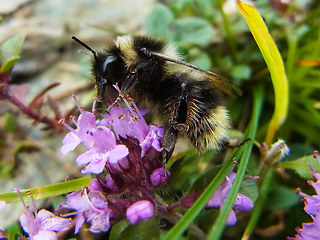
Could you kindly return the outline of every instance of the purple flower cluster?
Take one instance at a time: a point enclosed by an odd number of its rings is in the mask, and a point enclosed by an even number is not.
[[[91,182],[88,188],[69,194],[66,203],[61,204],[60,208],[67,208],[75,210],[76,219],[75,232],[79,231],[84,222],[89,223],[91,232],[109,231],[110,226],[126,217],[132,224],[151,218],[155,215],[164,216],[174,209],[174,206],[189,208],[201,193],[192,193],[183,198],[179,203],[168,206],[156,195],[156,190],[168,182],[170,178],[169,172],[164,168],[161,153],[161,146],[164,134],[164,128],[153,125],[147,125],[140,111],[132,101],[132,107],[126,100],[127,108],[113,107],[109,113],[102,115],[102,120],[97,120],[95,115],[80,108],[80,115],[78,119],[71,117],[76,128],[74,129],[64,121],[60,122],[71,131],[63,138],[63,145],[60,153],[64,155],[73,150],[81,143],[86,147],[87,151],[77,157],[76,161],[79,166],[85,167],[80,171],[84,174],[89,173],[94,174],[95,178]],[[206,207],[222,207],[231,187],[235,177],[235,173],[231,172],[208,203]],[[247,211],[253,208],[252,200],[239,193],[233,209],[241,211]],[[235,214],[232,209],[228,222],[229,225],[236,224]]]
[[[82,168],[81,173],[86,174],[92,174],[94,177],[87,188],[70,193],[66,196],[67,201],[60,204],[59,209],[69,209],[73,212],[65,214],[61,218],[44,209],[32,213],[26,205],[18,189],[17,191],[26,210],[20,218],[21,226],[31,239],[48,239],[53,240],[57,239],[56,232],[64,231],[70,228],[74,220],[75,233],[79,232],[83,225],[87,223],[91,232],[106,232],[116,223],[126,218],[132,225],[151,218],[154,216],[169,217],[175,214],[175,209],[180,207],[189,208],[201,193],[201,191],[188,194],[176,203],[168,205],[157,195],[157,190],[167,184],[170,179],[170,174],[164,165],[161,152],[161,148],[164,135],[164,128],[154,125],[148,125],[134,102],[129,103],[124,98],[127,108],[116,106],[105,114],[98,117],[91,112],[86,111],[79,106],[80,114],[78,118],[70,117],[75,126],[75,129],[63,120],[59,122],[70,131],[63,139],[60,151],[61,155],[65,155],[74,150],[79,144],[83,144],[87,150],[76,158],[76,163]],[[222,207],[237,174],[231,172],[208,202],[207,207]],[[252,200],[239,193],[233,208],[234,210],[245,211],[252,209],[253,205]],[[227,225],[236,224],[235,212],[231,210]],[[0,237],[6,238],[5,233],[0,231]],[[0,208],[5,206],[5,202],[0,201]],[[72,221],[70,216],[76,216]]]
[[[95,176],[87,189],[74,192],[67,196],[67,203],[62,203],[60,207],[76,210],[76,220],[75,233],[79,231],[84,222],[89,223],[91,232],[109,231],[110,225],[126,217],[133,224],[151,218],[156,213],[163,210],[155,195],[155,190],[165,184],[170,178],[169,172],[163,168],[163,164],[161,156],[161,148],[164,132],[163,128],[153,125],[147,125],[138,108],[132,107],[128,103],[128,108],[113,107],[109,113],[102,115],[102,120],[97,120],[95,115],[80,108],[80,115],[77,119],[72,116],[72,120],[76,127],[75,130],[64,121],[60,122],[71,131],[63,138],[63,145],[60,152],[64,155],[73,150],[81,143],[86,147],[87,151],[78,156],[76,161],[79,166],[85,167],[80,171],[84,174],[91,173]]]
[[[302,224],[302,228],[298,228],[296,229],[297,233],[294,238],[292,238],[288,237],[288,240],[315,240],[320,239],[320,174],[318,173],[310,166],[310,169],[313,175],[313,177],[317,179],[316,182],[311,180],[308,181],[308,184],[312,186],[315,190],[317,194],[310,196],[302,192],[300,188],[297,189],[297,193],[304,198],[303,200],[305,205],[304,209],[306,213],[310,215],[313,220],[313,222],[304,223]],[[314,158],[316,158],[320,161],[317,150],[314,155]]]
[[[162,160],[161,147],[164,134],[164,129],[155,125],[147,125],[140,111],[133,101],[130,105],[124,98],[127,108],[114,106],[109,113],[102,115],[100,120],[91,112],[85,111],[79,106],[80,114],[78,118],[72,116],[71,120],[76,125],[74,129],[63,120],[59,122],[71,131],[64,138],[60,152],[62,156],[72,151],[81,143],[88,149],[77,157],[76,162],[82,169],[82,174],[93,174],[94,178],[90,181],[90,186],[82,190],[76,191],[67,195],[67,201],[60,204],[59,209],[70,209],[73,211],[60,218],[46,210],[33,213],[29,210],[19,192],[22,202],[26,209],[20,220],[22,227],[31,239],[57,239],[56,232],[63,231],[71,227],[71,219],[65,217],[75,216],[75,233],[79,232],[84,223],[88,223],[90,232],[107,232],[111,226],[125,218],[132,224],[149,219],[156,215],[164,217],[175,214],[175,209],[180,207],[189,208],[202,192],[190,193],[177,202],[168,206],[157,194],[157,190],[168,182],[171,174],[166,169]],[[226,178],[208,203],[206,207],[222,207],[237,174],[231,172]],[[247,197],[239,193],[233,208],[234,210],[245,211],[252,209],[254,203]],[[228,225],[236,224],[236,217],[233,209],[228,220]],[[5,205],[5,202],[0,202],[0,208]]]

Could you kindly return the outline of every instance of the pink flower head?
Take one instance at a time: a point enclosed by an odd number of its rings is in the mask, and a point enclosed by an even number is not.
[[[127,108],[115,106],[108,113],[101,115],[102,119],[98,121],[93,113],[85,111],[79,107],[80,113],[79,119],[72,118],[76,128],[74,129],[62,120],[61,122],[70,132],[65,136],[60,154],[64,155],[73,150],[81,143],[86,147],[87,151],[79,155],[76,160],[77,164],[86,167],[80,172],[96,174],[89,187],[82,191],[73,192],[67,196],[67,202],[60,207],[74,209],[77,216],[76,221],[75,232],[77,233],[85,221],[90,224],[90,232],[108,231],[110,227],[110,218],[114,219],[114,223],[122,219],[126,216],[132,224],[153,217],[155,209],[151,201],[155,198],[155,190],[169,180],[169,172],[163,170],[163,163],[161,155],[164,129],[155,125],[148,126],[133,101],[130,106],[126,101]]]
[[[114,135],[108,127],[98,126],[94,132],[92,132],[92,141],[93,139],[92,145],[87,152],[83,153],[84,154],[79,155],[76,161],[79,166],[86,164],[89,164],[81,171],[83,174],[88,173],[92,173],[96,174],[101,173],[104,169],[107,162],[108,161],[112,163],[117,162],[127,156],[129,152],[125,145],[117,144]]]
[[[74,130],[64,122],[62,122],[71,132],[67,134],[63,140],[63,145],[60,151],[63,156],[70,151],[74,150],[78,144],[83,143],[87,147],[88,151],[78,156],[76,160],[77,164],[80,166],[88,164],[81,172],[84,174],[88,173],[92,173],[96,174],[101,173],[104,169],[107,161],[117,161],[122,159],[128,155],[128,150],[125,146],[120,144],[116,144],[116,140],[114,134],[108,127],[104,126],[98,126],[94,114],[83,110],[79,117],[76,125],[78,129]]]
[[[137,113],[132,113],[129,108],[126,108],[118,107],[117,106],[112,108],[110,112],[103,115],[103,119],[100,124],[103,125],[112,126],[114,130],[114,131],[117,135],[123,137],[121,138],[133,137],[139,140],[140,141],[145,138],[149,130],[149,126],[146,123],[142,116],[138,116]]]

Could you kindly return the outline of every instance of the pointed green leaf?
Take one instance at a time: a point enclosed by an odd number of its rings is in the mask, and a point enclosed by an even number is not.
[[[300,196],[296,194],[295,189],[290,189],[286,187],[282,186],[273,186],[271,190],[268,195],[267,200],[268,204],[265,205],[265,209],[273,210],[278,209],[284,209],[289,208],[301,201],[301,197]]]
[[[320,172],[320,164],[318,160],[313,157],[313,155],[310,155],[291,161],[280,162],[277,166],[278,168],[282,168],[289,169],[293,170],[303,178],[307,179],[311,179],[312,177],[312,173],[310,170],[310,166],[315,170],[319,172]]]
[[[1,68],[1,72],[4,72],[10,70],[16,62],[20,60],[20,55],[22,47],[25,37],[25,35],[17,35],[10,38],[3,43],[0,48],[1,56],[1,61],[2,65]]]
[[[160,229],[158,219],[154,217],[145,221],[139,222],[134,225],[132,225],[127,221],[122,221],[120,222],[120,226],[117,226],[118,229],[117,229],[111,233],[110,239],[115,240],[120,240],[124,239],[129,240],[141,240],[146,239],[155,240],[160,239]]]
[[[44,186],[30,189],[28,189],[28,192],[30,192],[34,199],[42,199],[67,193],[83,189],[85,187],[89,186],[91,179],[90,177],[83,177],[85,178],[81,178],[64,182]],[[17,193],[15,192],[10,192],[8,193],[0,193],[0,200],[6,201],[6,203],[12,203],[21,201]],[[23,190],[22,189],[21,194],[26,201],[29,201],[30,199],[27,194],[27,190]]]

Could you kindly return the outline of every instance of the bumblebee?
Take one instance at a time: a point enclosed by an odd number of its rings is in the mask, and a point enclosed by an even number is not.
[[[95,78],[97,91],[95,110],[96,114],[101,113],[102,105],[105,100],[106,89],[117,83],[120,89],[119,97],[107,110],[111,109],[120,99],[128,95],[134,99],[141,106],[146,106],[163,120],[165,131],[162,149],[163,160],[168,160],[170,154],[173,150],[178,137],[182,135],[187,137],[200,153],[204,152],[209,149],[218,149],[228,143],[227,133],[230,127],[230,118],[223,100],[223,92],[232,95],[236,93],[241,95],[241,90],[234,86],[230,81],[219,75],[202,69],[183,61],[176,48],[161,40],[143,36],[120,36],[115,39],[114,44],[108,47],[105,51],[97,52],[75,37],[72,38],[93,53],[92,72]]]

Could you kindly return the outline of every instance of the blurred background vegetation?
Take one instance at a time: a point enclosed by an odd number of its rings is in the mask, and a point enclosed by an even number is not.
[[[274,91],[269,71],[244,19],[236,7],[236,0],[192,0],[158,1],[145,0],[133,1],[49,1],[1,1],[0,50],[1,73],[0,78],[0,192],[12,191],[15,186],[24,189],[62,181],[68,177],[75,178],[81,176],[74,162],[75,154],[62,158],[58,155],[62,139],[66,132],[56,121],[77,114],[71,93],[75,93],[82,106],[89,110],[95,95],[90,68],[90,56],[71,40],[73,34],[95,49],[102,49],[118,35],[127,34],[146,34],[162,38],[175,44],[187,61],[204,69],[209,69],[226,77],[242,89],[244,95],[234,98],[226,98],[235,130],[231,132],[231,138],[240,139],[252,116],[253,95],[261,88],[263,92],[262,107],[253,150],[248,167],[247,176],[260,175],[260,179],[249,187],[252,200],[256,200],[264,180],[258,145],[264,141],[274,109]],[[303,205],[294,190],[300,186],[305,192],[314,194],[305,180],[312,177],[308,169],[310,163],[319,171],[320,167],[311,157],[314,150],[319,149],[320,141],[320,5],[318,0],[257,0],[252,3],[262,16],[283,59],[289,85],[289,108],[287,118],[278,131],[274,140],[278,138],[285,140],[290,149],[290,154],[277,166],[269,187],[268,195],[260,219],[256,224],[252,239],[282,239],[295,233],[294,229],[303,222],[312,220],[303,211]],[[185,151],[186,145],[178,143],[178,150],[174,158],[184,156],[183,167],[171,184],[170,190],[163,194],[170,199],[186,193],[208,168],[215,169],[225,158],[225,152],[219,153],[208,152],[202,156],[197,156],[192,148]],[[246,213],[240,216],[236,225],[228,228],[221,239],[240,239],[251,214]],[[9,210],[0,210],[0,227],[4,228],[15,222],[21,211],[17,203]],[[218,211],[210,210],[202,212],[195,221],[204,231],[208,230]],[[53,199],[39,202],[43,206],[52,206]],[[271,166],[262,166],[265,170]]]

